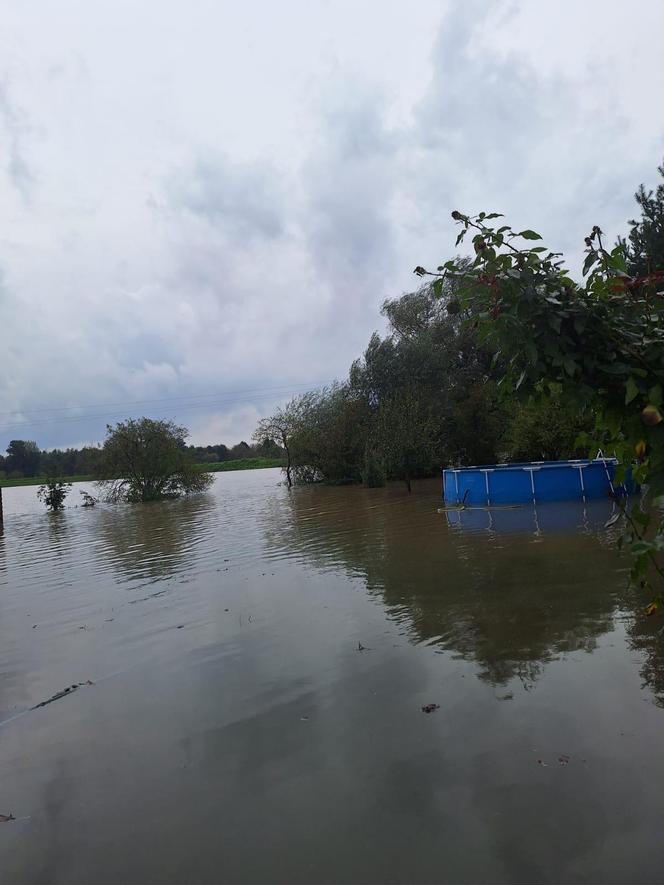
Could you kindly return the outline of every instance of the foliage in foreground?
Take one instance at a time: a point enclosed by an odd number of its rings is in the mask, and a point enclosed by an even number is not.
[[[172,422],[142,418],[118,423],[114,426],[108,425],[97,475],[97,481],[105,500],[113,503],[121,501],[134,502],[144,502],[178,497],[185,494],[204,491],[212,483],[212,477],[196,465],[186,447],[188,431]]]

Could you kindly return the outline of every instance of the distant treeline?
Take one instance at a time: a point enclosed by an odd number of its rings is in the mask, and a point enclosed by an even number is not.
[[[48,450],[41,450],[35,441],[25,440],[12,440],[7,447],[5,456],[0,455],[0,478],[16,479],[43,476],[62,477],[92,476],[96,474],[101,458],[102,446],[85,446],[79,449],[73,448]],[[249,459],[281,459],[284,451],[269,439],[260,443],[251,445],[243,441],[230,448],[223,444],[204,446],[188,446],[187,449],[197,463],[204,465],[209,464],[211,469],[220,462],[237,462]]]

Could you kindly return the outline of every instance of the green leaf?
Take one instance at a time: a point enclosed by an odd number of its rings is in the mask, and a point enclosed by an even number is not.
[[[542,239],[541,235],[530,229],[527,229],[517,234],[519,236],[525,239],[530,240],[540,240]]]
[[[650,521],[650,516],[646,513],[637,507],[635,507],[631,513],[631,517],[633,521],[642,526],[647,527]]]
[[[655,385],[649,390],[648,395],[649,402],[654,405],[658,407],[662,405],[662,389],[661,385]]]
[[[626,392],[625,397],[625,404],[627,405],[633,401],[639,393],[639,389],[633,377],[630,376],[627,381],[625,385]]]
[[[582,270],[582,274],[585,276],[588,272],[594,263],[598,262],[599,256],[597,252],[591,251],[587,256],[584,262]]]
[[[565,370],[570,377],[574,375],[577,368],[577,365],[573,358],[566,356],[563,361],[563,363]]]

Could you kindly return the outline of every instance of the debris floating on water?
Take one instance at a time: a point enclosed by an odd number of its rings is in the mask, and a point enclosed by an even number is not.
[[[16,820],[15,816],[11,813],[7,814],[9,815],[1,814],[0,815],[0,823],[5,823],[11,821]]]
[[[45,706],[57,700],[72,694],[81,687],[94,684],[90,679],[85,682],[78,683],[67,687],[59,692],[58,692],[48,699],[37,704],[30,708],[32,711]]]
[[[428,703],[430,704],[423,705],[421,709],[425,713],[430,713],[440,708],[440,705],[435,703]]]

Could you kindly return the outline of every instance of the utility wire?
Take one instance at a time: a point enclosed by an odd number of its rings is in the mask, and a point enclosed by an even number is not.
[[[49,412],[55,412],[91,408],[102,408],[164,402],[175,402],[181,400],[190,400],[204,398],[211,398],[220,396],[219,392],[214,393],[194,394],[178,397],[167,397],[142,400],[112,402],[69,406],[46,407],[34,409],[19,409],[4,411],[0,411],[0,415],[23,414],[21,415]],[[290,390],[294,385],[285,384],[272,387],[265,387],[226,391],[223,395],[240,395],[273,391]],[[323,386],[329,381],[305,385],[301,384],[295,385],[296,388],[314,389]]]
[[[58,417],[47,417],[32,421],[28,420],[11,424],[0,425],[0,432],[4,433],[11,430],[18,430],[22,428],[77,423],[90,420],[104,420],[127,417],[127,411],[113,413],[69,415]],[[202,410],[209,410],[219,406],[227,406],[243,402],[243,397],[251,391],[239,392],[203,402],[188,404],[189,400],[183,397],[184,403],[177,407],[176,414],[189,413]],[[285,396],[305,392],[313,387],[309,386],[299,388],[282,386],[278,388],[270,388],[256,389],[257,392],[250,397],[251,401],[271,399],[279,396],[278,391],[283,391]],[[178,398],[165,398],[161,399],[118,403],[127,407],[149,403],[160,403],[164,404],[176,402]],[[167,407],[161,406],[160,411],[165,411]]]

